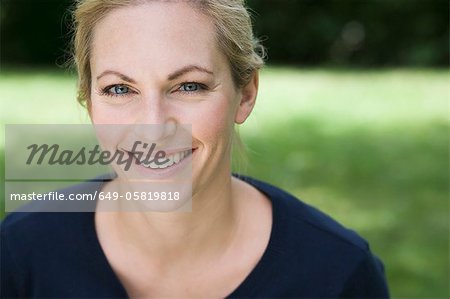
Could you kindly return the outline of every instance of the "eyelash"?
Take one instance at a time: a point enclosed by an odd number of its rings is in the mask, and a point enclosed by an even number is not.
[[[130,87],[124,84],[112,84],[114,85],[110,85],[102,89],[100,95],[104,96],[117,97],[121,97],[126,96],[130,94],[130,91],[135,93]],[[128,92],[124,94],[121,94],[111,93],[110,90],[111,89],[118,86],[124,87],[128,88]]]
[[[200,93],[208,90],[208,87],[204,84],[197,82],[185,82],[181,84],[180,84],[179,88],[176,90],[182,93],[187,94]],[[199,89],[195,91],[182,91],[179,89],[183,86],[188,85],[191,84],[195,84],[199,86]]]
[[[133,89],[128,86],[124,84],[114,84],[106,87],[102,89],[100,95],[104,96],[117,97],[121,97],[129,95],[131,93],[136,93]],[[204,84],[197,82],[182,82],[176,90],[178,92],[180,92],[184,94],[189,94],[200,93],[208,90],[208,87]],[[128,88],[128,92],[123,94],[119,94],[113,93],[110,92],[111,89],[118,86],[124,87]],[[195,84],[199,86],[199,89],[195,91],[186,91],[180,90],[182,86],[188,85],[189,84]]]

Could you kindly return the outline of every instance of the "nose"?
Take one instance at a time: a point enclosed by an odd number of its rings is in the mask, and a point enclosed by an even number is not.
[[[160,141],[173,135],[176,131],[177,123],[169,105],[162,95],[155,93],[143,97],[138,113],[138,117],[137,117],[134,130],[137,137],[147,141]]]

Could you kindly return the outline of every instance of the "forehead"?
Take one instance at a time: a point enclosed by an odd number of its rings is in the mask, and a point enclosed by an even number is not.
[[[139,70],[147,67],[154,70],[163,70],[169,68],[175,68],[181,64],[199,64],[212,69],[223,68],[227,61],[217,47],[214,25],[209,17],[199,12],[184,1],[152,1],[145,4],[115,9],[109,13],[94,27],[91,60],[91,66],[93,70],[105,67],[114,67]]]

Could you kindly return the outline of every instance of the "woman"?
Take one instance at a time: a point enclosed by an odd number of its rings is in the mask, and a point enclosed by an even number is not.
[[[96,213],[12,213],[2,224],[2,288],[4,297],[115,298],[221,298],[225,297],[280,298],[389,297],[381,263],[372,255],[366,242],[325,215],[274,186],[250,178],[231,175],[230,160],[234,125],[243,123],[252,112],[258,89],[258,70],[262,65],[260,46],[253,38],[250,20],[241,0],[174,1],[112,0],[80,0],[75,11],[75,59],[79,74],[79,101],[85,103],[94,124],[160,124],[165,126],[192,125],[192,149],[187,157],[192,163],[192,212],[101,212],[98,204]],[[103,184],[75,187],[69,192],[112,191],[119,189],[116,179]]]

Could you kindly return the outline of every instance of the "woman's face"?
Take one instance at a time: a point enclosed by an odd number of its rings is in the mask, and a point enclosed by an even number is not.
[[[192,129],[192,168],[193,180],[198,182],[193,191],[223,170],[229,170],[230,146],[234,122],[242,123],[250,113],[257,88],[257,81],[247,87],[239,89],[235,87],[227,58],[218,50],[214,26],[208,17],[199,13],[186,3],[156,1],[147,4],[117,9],[111,12],[95,26],[90,61],[92,78],[91,87],[91,117],[94,124],[156,124],[172,129],[183,124],[190,124]],[[169,129],[159,134],[149,132],[142,141],[157,142],[173,132]]]

